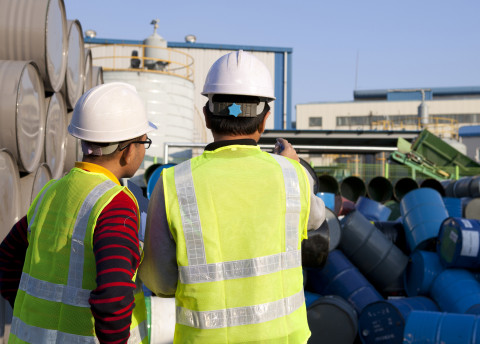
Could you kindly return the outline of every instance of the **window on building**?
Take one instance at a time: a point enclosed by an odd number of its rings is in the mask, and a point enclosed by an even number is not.
[[[323,118],[321,117],[309,117],[309,127],[320,127],[322,126],[322,122]]]

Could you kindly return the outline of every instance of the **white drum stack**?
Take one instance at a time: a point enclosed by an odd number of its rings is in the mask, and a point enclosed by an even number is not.
[[[31,202],[49,180],[60,178],[73,167],[74,162],[79,158],[77,140],[66,133],[71,112],[82,93],[103,80],[102,71],[92,67],[92,56],[90,51],[85,49],[82,28],[79,20],[67,20],[65,5],[63,0],[0,0],[0,201],[0,242],[6,236],[14,224],[26,214]],[[0,298],[0,342],[8,340],[11,307]]]

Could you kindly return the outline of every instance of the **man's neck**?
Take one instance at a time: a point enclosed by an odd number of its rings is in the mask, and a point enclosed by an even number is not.
[[[255,133],[247,135],[227,135],[219,134],[212,132],[213,138],[214,138],[214,142],[221,141],[233,140],[248,139],[252,139],[258,142],[260,138],[260,132],[259,134],[257,130]]]

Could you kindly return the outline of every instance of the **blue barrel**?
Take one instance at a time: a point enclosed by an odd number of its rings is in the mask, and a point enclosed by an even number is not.
[[[307,310],[307,317],[308,323],[311,333],[308,343],[314,344],[318,343],[327,344],[352,344],[357,336],[358,324],[357,314],[352,305],[341,297],[336,295],[327,295],[317,299]]]
[[[359,314],[367,304],[384,299],[371,284],[345,256],[340,250],[333,250],[328,256],[325,266],[321,269],[306,269],[307,273],[307,279],[306,290],[325,295],[337,295],[350,302]]]
[[[462,197],[472,197],[470,191],[470,186],[472,182],[472,177],[462,177],[456,181],[453,187],[453,197],[461,198]]]
[[[443,187],[445,191],[445,196],[448,197],[455,197],[453,191],[454,186],[456,182],[456,180],[450,179],[446,179],[448,180],[443,180],[440,182]]]
[[[315,301],[323,295],[320,295],[320,294],[308,291],[304,291],[306,308],[309,308],[311,304],[315,302]]]
[[[445,190],[441,182],[436,179],[430,178],[428,178],[426,179],[420,183],[420,188],[431,188],[439,192],[442,197],[446,195],[445,192]]]
[[[355,203],[360,196],[366,196],[366,189],[365,182],[360,177],[352,176],[348,177],[344,178],[340,184],[340,194],[347,199]]]
[[[443,201],[448,213],[449,217],[462,217],[462,203],[461,198],[449,197],[443,197]]]
[[[334,193],[326,192],[317,192],[315,195],[323,200],[326,207],[333,211],[335,210],[335,195]]]
[[[430,295],[436,302],[442,311],[456,313],[465,313],[476,314],[480,312],[480,283],[477,281],[472,273],[463,269],[446,269],[436,277],[433,283],[430,291]]]
[[[393,196],[393,187],[391,182],[386,178],[382,176],[376,176],[369,181],[367,185],[367,194],[369,198],[378,202],[383,203],[389,201]]]
[[[335,195],[339,193],[339,184],[336,178],[328,174],[318,175],[318,192],[326,192],[335,194]]]
[[[438,237],[437,248],[437,252],[443,265],[447,267],[452,267],[472,269],[476,269],[480,268],[480,220],[468,219],[457,217],[455,218],[448,218],[442,223]]]
[[[472,180],[470,184],[470,197],[475,198],[476,198],[480,197],[480,176],[477,175],[477,176],[472,177]]]
[[[444,269],[440,261],[440,259],[437,253],[427,251],[417,250],[410,255],[409,262],[405,271],[404,278],[405,288],[407,295],[411,297],[421,295],[428,295],[434,280]]]
[[[413,190],[420,188],[416,180],[412,178],[408,177],[403,177],[396,181],[394,185],[394,195],[396,200],[400,202],[406,194],[407,194]]]
[[[400,206],[399,202],[394,200],[390,200],[385,203],[385,207],[386,205],[391,211],[388,221],[396,221],[401,220]]]
[[[408,257],[386,237],[386,236],[358,211],[356,210],[344,217],[340,222],[343,229],[340,247],[345,254],[359,269],[365,276],[369,280],[381,291],[399,291],[403,290],[403,280],[402,276],[408,262]]]
[[[420,188],[411,191],[403,197],[400,203],[400,209],[403,220],[407,242],[412,253],[416,249],[426,249],[434,244],[439,232],[441,223],[448,217],[448,213],[446,209],[441,196],[437,191],[430,188]]]
[[[364,215],[368,220],[373,221],[385,221],[388,219],[391,212],[391,209],[381,203],[366,197],[360,196],[357,200],[355,209]]]
[[[406,243],[405,234],[403,224],[400,219],[397,221],[384,221],[374,222],[375,227],[376,227],[392,242],[404,253],[408,255],[409,253],[409,249]]]
[[[409,344],[480,344],[480,339],[478,335],[480,332],[480,319],[478,316],[462,314],[443,313],[427,311],[412,311],[407,319],[404,330],[404,343]]]
[[[157,167],[151,174],[149,180],[148,178],[147,191],[147,197],[149,200],[153,192],[155,186],[157,182],[160,177],[163,170],[163,169],[175,166],[175,164],[165,164]]]
[[[362,343],[367,344],[374,344],[379,343],[390,344],[403,343],[403,334],[406,320],[409,314],[414,310],[439,311],[438,306],[430,298],[418,296],[418,297],[400,298],[374,302],[365,307],[359,317],[359,333]]]

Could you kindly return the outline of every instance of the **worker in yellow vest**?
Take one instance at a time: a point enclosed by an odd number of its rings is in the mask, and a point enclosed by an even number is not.
[[[110,83],[91,88],[77,101],[68,131],[82,142],[83,162],[76,162],[75,167],[61,179],[50,181],[38,194],[30,207],[26,216],[16,224],[1,244],[0,253],[1,294],[14,306],[9,343],[149,343],[145,301],[141,285],[135,277],[142,255],[139,239],[139,213],[137,201],[131,192],[120,183],[121,178],[131,178],[140,166],[151,141],[146,134],[157,127],[148,121],[144,104],[133,86],[123,83]]]
[[[314,195],[311,178],[301,165],[294,149],[285,139],[279,139],[274,155],[261,151],[257,144],[270,113],[269,101],[275,100],[272,81],[267,67],[253,55],[243,51],[237,51],[223,56],[214,63],[208,73],[202,94],[209,98],[204,108],[206,126],[212,131],[214,142],[206,146],[203,154],[164,171],[152,194],[148,209],[144,259],[139,270],[142,280],[156,295],[176,298],[176,322],[174,343],[306,343],[310,335],[305,308],[301,259],[301,241],[307,237],[307,229],[317,229],[325,219],[324,201]]]

